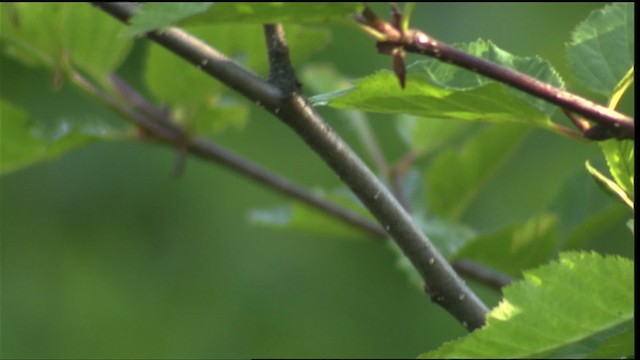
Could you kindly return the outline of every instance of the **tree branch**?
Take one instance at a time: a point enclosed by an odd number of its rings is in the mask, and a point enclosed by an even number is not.
[[[359,215],[332,202],[319,197],[301,187],[286,180],[211,142],[195,136],[188,138],[181,134],[182,130],[175,120],[171,119],[168,114],[155,106],[116,75],[111,74],[111,81],[114,85],[117,94],[125,101],[140,110],[143,114],[138,114],[122,106],[103,92],[98,89],[80,75],[74,72],[72,78],[76,84],[99,99],[150,135],[173,147],[179,147],[184,146],[180,139],[187,139],[187,150],[195,155],[223,166],[255,181],[261,185],[304,203],[323,212],[327,215],[345,223],[349,224],[378,238],[384,240],[388,238],[387,232],[377,223]],[[508,277],[487,267],[469,260],[459,260],[451,264],[459,273],[483,283],[498,290],[502,287],[509,284]]]
[[[307,143],[340,177],[354,192],[393,238],[421,275],[425,282],[425,288],[432,300],[442,306],[456,318],[465,328],[472,330],[481,327],[484,323],[487,308],[455,272],[444,258],[417,227],[393,196],[348,146],[323,120],[297,91],[287,94],[289,88],[279,89],[183,31],[176,28],[170,28],[161,32],[149,32],[148,37],[202,69],[246,97],[263,105],[266,109],[288,125],[302,137]],[[135,13],[135,6],[131,4],[115,3],[96,3],[97,6],[125,22]]]
[[[400,83],[404,84],[404,62],[399,70],[397,63],[401,57],[402,51],[423,54],[483,75],[518,89],[580,115],[597,123],[587,130],[580,129],[585,137],[595,140],[600,140],[613,137],[619,139],[635,139],[634,120],[630,117],[567,91],[552,86],[527,75],[469,54],[448,45],[416,29],[403,29],[383,21],[370,8],[366,7],[361,14],[357,14],[355,18],[371,34],[378,40],[377,45],[379,52],[392,55],[394,59],[394,68],[400,79]]]

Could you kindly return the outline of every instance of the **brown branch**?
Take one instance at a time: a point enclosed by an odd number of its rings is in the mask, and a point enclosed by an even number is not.
[[[402,85],[404,81],[404,71],[398,69],[399,54],[403,51],[423,54],[486,76],[549,102],[557,105],[563,109],[580,115],[596,123],[597,131],[590,132],[582,130],[585,137],[594,140],[600,140],[608,138],[625,139],[635,139],[634,120],[630,117],[567,91],[552,86],[527,75],[466,53],[430,36],[424,32],[414,29],[403,31],[390,24],[384,22],[366,6],[362,14],[357,14],[354,18],[378,39],[377,46],[379,52],[394,56],[394,69]]]
[[[201,41],[181,30],[171,27],[161,32],[149,32],[148,37],[195,65],[246,97],[261,104],[276,117],[292,128],[340,177],[350,188],[383,226],[420,274],[425,282],[425,288],[433,301],[442,306],[466,328],[472,330],[483,326],[488,309],[456,273],[444,258],[413,222],[411,218],[393,196],[362,161],[313,109],[302,95],[295,91],[289,95],[287,89],[278,88],[224,56]],[[98,7],[125,22],[135,13],[135,6],[131,4],[115,3],[95,3]]]

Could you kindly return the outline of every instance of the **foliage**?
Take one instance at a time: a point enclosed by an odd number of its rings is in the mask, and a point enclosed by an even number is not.
[[[131,123],[96,96],[85,92],[71,80],[75,71],[84,75],[106,94],[118,94],[110,79],[132,55],[133,43],[147,31],[178,25],[263,77],[269,69],[260,23],[284,22],[293,62],[302,76],[303,88],[322,92],[310,98],[313,105],[348,122],[365,143],[368,138],[364,112],[382,114],[393,125],[412,160],[406,169],[400,161],[378,175],[391,184],[393,175],[403,175],[402,194],[409,198],[413,218],[448,260],[472,260],[519,279],[503,290],[503,301],[488,314],[486,327],[425,354],[427,358],[490,357],[586,358],[634,356],[633,262],[626,258],[585,251],[598,235],[626,225],[634,233],[634,141],[609,140],[599,143],[600,156],[565,166],[554,182],[557,188],[542,190],[538,178],[555,176],[553,163],[563,154],[550,154],[548,163],[539,167],[512,161],[542,128],[572,148],[584,146],[566,135],[559,111],[548,103],[477,74],[434,59],[420,59],[408,67],[406,88],[401,90],[392,70],[380,70],[350,83],[332,66],[307,63],[332,41],[328,27],[348,23],[350,14],[363,8],[359,3],[301,5],[294,3],[146,3],[127,29],[109,16],[86,4],[59,4],[3,3],[1,16],[0,173],[2,177],[93,143],[120,139],[145,140]],[[254,116],[251,104],[156,44],[150,46],[141,58],[143,73],[138,74],[144,93],[193,134],[213,139],[230,128],[241,131]],[[634,4],[610,4],[596,11],[576,27],[565,50],[572,72],[588,89],[606,98],[614,109],[633,83]],[[328,238],[371,239],[369,235],[300,203],[250,211],[252,224],[299,233],[313,233]],[[511,54],[487,39],[454,45],[466,52],[530,75],[558,88],[566,83],[550,62],[538,56],[524,57]],[[354,196],[341,187],[315,194],[367,217],[367,211]],[[483,212],[493,223],[473,220]],[[492,216],[493,207],[503,208],[504,216]],[[606,191],[597,193],[590,177]],[[402,266],[413,278],[416,270]],[[601,194],[613,194],[613,201]],[[514,204],[522,210],[510,210]]]

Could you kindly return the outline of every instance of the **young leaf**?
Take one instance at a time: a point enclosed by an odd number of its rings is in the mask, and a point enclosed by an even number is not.
[[[549,129],[555,128],[550,118],[553,106],[522,92],[483,77],[470,71],[431,59],[414,63],[408,67],[406,89],[388,85],[398,81],[391,71],[380,71],[356,82],[352,89],[314,96],[310,100],[316,105],[327,105],[339,108],[355,108],[365,111],[394,114],[407,114],[429,118],[500,122],[510,122],[533,125]],[[491,43],[480,41],[456,46],[472,54],[531,75],[555,86],[562,87],[562,80],[549,64],[539,58],[519,58],[507,53]]]
[[[420,358],[582,358],[600,356],[621,358],[634,355],[634,262],[624,258],[582,252],[561,253],[558,261],[525,272],[525,280],[517,282],[503,289],[504,299],[487,316],[487,325],[465,337],[445,344],[438,349],[421,355]]]
[[[469,259],[477,261],[518,278],[522,270],[538,265],[548,260],[552,255],[558,243],[557,220],[555,216],[548,214],[542,214],[531,219],[523,224],[509,226],[505,229],[493,234],[482,236],[470,242],[454,255],[452,259]]]
[[[599,186],[608,194],[617,199],[621,201],[628,206],[633,210],[634,208],[634,203],[628,196],[622,188],[615,182],[611,180],[604,175],[595,168],[587,161],[585,165],[589,173]]]
[[[482,130],[464,145],[460,152],[452,149],[443,151],[432,163],[426,172],[425,177],[429,208],[437,215],[453,219],[459,219],[468,208],[488,180],[500,167],[519,145],[529,132],[529,128],[521,126],[503,126],[490,126]]]
[[[606,6],[600,10],[593,11],[585,21],[578,25],[572,34],[571,40],[567,48],[567,55],[572,68],[579,79],[592,90],[609,97],[616,86],[634,64],[634,2],[627,3],[616,3]]]
[[[619,82],[614,89],[609,99],[608,107],[614,109],[616,108],[621,100],[625,93],[634,82],[635,70],[633,66]]]
[[[605,156],[610,172],[618,185],[627,193],[632,200],[634,199],[634,141],[625,141],[610,140],[602,142],[598,142]]]

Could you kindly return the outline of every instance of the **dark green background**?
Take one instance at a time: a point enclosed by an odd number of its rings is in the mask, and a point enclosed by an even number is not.
[[[249,210],[281,205],[285,199],[216,165],[189,157],[182,177],[171,177],[176,153],[166,148],[143,143],[113,142],[89,145],[53,160],[0,177],[1,282],[1,356],[6,357],[141,357],[164,358],[209,357],[414,357],[464,333],[464,329],[406,280],[406,275],[396,269],[396,257],[381,242],[331,238],[302,232],[289,232],[252,226],[247,219]],[[573,89],[583,92],[569,74],[563,51],[571,29],[602,3],[547,4],[418,4],[411,24],[446,42],[472,41],[478,38],[490,39],[509,52],[522,56],[539,55],[549,60]],[[493,181],[464,219],[478,228],[491,228],[492,216],[508,213],[515,220],[523,220],[546,205],[557,192],[563,180],[583,167],[585,158],[597,159],[599,150],[595,144],[579,144],[553,134],[535,131]],[[295,135],[275,119],[254,108],[251,120],[244,131],[229,130],[215,140],[264,166],[309,187],[338,187],[338,179]],[[332,63],[343,73],[355,79],[390,65],[390,58],[375,53],[374,41],[354,27],[335,26],[331,45],[310,61]],[[395,132],[395,125],[382,116],[370,116],[389,160],[397,159],[405,150]],[[361,152],[350,127],[340,122],[331,110],[321,110],[341,134]],[[141,43],[121,72],[135,82],[136,59],[145,49]],[[472,284],[491,307],[499,300],[499,293]],[[623,228],[611,237],[622,238],[627,244],[611,243],[620,251],[629,251],[629,233]],[[539,178],[533,188],[522,189],[532,176]],[[386,17],[387,7],[377,4],[375,8]]]

